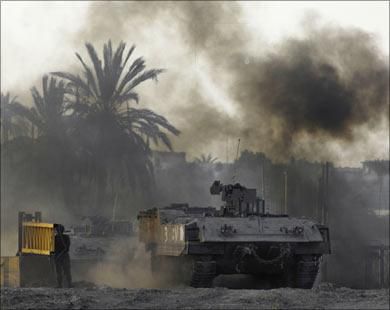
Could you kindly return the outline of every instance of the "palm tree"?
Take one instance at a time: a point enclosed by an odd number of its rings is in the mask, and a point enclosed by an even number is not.
[[[83,68],[82,77],[66,72],[53,72],[53,74],[68,81],[73,93],[73,103],[71,107],[80,120],[75,135],[79,140],[84,152],[89,158],[93,173],[91,177],[96,183],[96,207],[102,207],[109,179],[114,192],[114,187],[127,184],[131,185],[134,189],[139,184],[146,185],[152,180],[153,172],[151,158],[150,142],[157,144],[161,142],[170,149],[172,148],[167,132],[178,135],[179,131],[162,116],[147,109],[137,109],[129,106],[132,102],[139,103],[139,96],[134,89],[140,84],[148,80],[157,80],[158,75],[164,71],[160,69],[146,70],[145,62],[142,57],[136,59],[127,67],[128,62],[135,48],[134,44],[124,57],[126,43],[120,42],[116,50],[113,50],[110,40],[103,48],[103,63],[99,58],[93,45],[86,42],[86,47],[92,66],[88,65],[78,53],[75,53]]]
[[[42,89],[41,93],[35,86],[31,90],[34,106],[30,109],[18,103],[14,100],[9,100],[10,95],[2,96],[2,113],[5,106],[5,111],[12,113],[13,117],[19,119],[24,126],[31,128],[31,135],[33,139],[19,139],[10,144],[9,152],[16,159],[8,163],[12,165],[12,173],[18,177],[21,183],[28,180],[26,184],[29,184],[29,191],[34,192],[44,190],[45,196],[50,200],[54,198],[66,199],[70,196],[67,191],[69,187],[70,177],[74,171],[72,169],[72,155],[67,137],[68,126],[67,121],[72,115],[66,115],[67,111],[65,96],[67,90],[64,82],[52,77],[44,76],[42,79]],[[10,128],[8,124],[8,117],[3,120],[4,112],[2,115],[2,126]]]
[[[27,121],[19,116],[19,112],[23,111],[27,109],[8,93],[5,94],[1,93],[1,166],[2,175],[6,176],[9,172],[13,171],[15,174],[15,164],[26,149],[26,145],[21,137],[27,132]],[[2,187],[7,185],[2,181]]]
[[[1,134],[2,132],[1,140],[2,144],[9,143],[10,137],[14,138],[23,135],[27,132],[28,126],[24,119],[19,116],[29,110],[15,99],[17,97],[11,97],[9,92],[5,94],[1,93]]]
[[[31,135],[35,138],[34,145],[34,151],[32,155],[32,160],[36,166],[46,172],[46,176],[50,176],[50,178],[58,179],[62,176],[61,172],[67,156],[69,158],[69,145],[67,137],[68,126],[67,122],[72,115],[66,115],[67,111],[67,107],[65,97],[67,90],[63,81],[58,81],[56,78],[45,75],[42,79],[42,95],[36,87],[31,88],[31,92],[34,106],[30,109],[24,109],[19,111],[18,115],[31,122],[33,130],[37,128],[36,139],[34,131]]]
[[[40,138],[44,137],[52,142],[62,141],[65,137],[66,125],[67,120],[71,117],[67,112],[69,108],[67,104],[65,95],[69,91],[66,87],[64,81],[58,81],[56,78],[45,75],[42,79],[42,95],[35,86],[31,90],[34,105],[29,112],[24,114],[23,116],[31,121],[31,122],[37,129],[37,137]]]
[[[65,82],[53,77],[48,77],[46,74],[42,79],[42,90],[40,91],[35,87],[31,87],[31,92],[34,106],[30,109],[25,109],[18,112],[20,116],[30,121],[32,125],[32,134],[34,142],[28,160],[30,167],[31,175],[34,179],[35,184],[39,184],[42,189],[46,189],[49,194],[49,199],[58,197],[62,202],[63,200],[68,207],[72,204],[68,202],[72,197],[70,192],[74,187],[73,176],[76,172],[75,163],[74,149],[69,138],[69,133],[72,128],[74,118],[70,110],[66,96],[69,91]]]
[[[1,93],[1,165],[2,175],[6,176],[12,173],[16,175],[20,175],[21,161],[26,162],[27,154],[26,156],[26,151],[31,149],[31,140],[26,138],[28,131],[28,122],[21,114],[27,113],[28,109],[16,100],[16,97],[11,97],[9,93],[5,94]]]
[[[209,154],[206,156],[205,154],[201,154],[201,156],[195,158],[194,162],[198,164],[211,164],[215,163],[218,159],[217,157],[214,157],[210,154]]]

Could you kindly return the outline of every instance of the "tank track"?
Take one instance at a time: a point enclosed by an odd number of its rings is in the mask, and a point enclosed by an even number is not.
[[[317,275],[319,270],[319,264],[318,260],[307,260],[303,259],[298,262],[296,268],[296,272],[295,287],[300,288],[308,289],[312,288]]]
[[[216,262],[214,261],[195,261],[193,267],[193,271],[190,285],[193,287],[198,288],[208,288],[212,286],[212,284],[213,280],[216,275]]]

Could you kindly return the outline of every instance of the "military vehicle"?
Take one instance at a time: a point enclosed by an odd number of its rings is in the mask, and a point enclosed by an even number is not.
[[[131,259],[135,252],[132,240],[134,236],[133,226],[130,220],[113,220],[103,216],[85,216],[81,218],[81,223],[72,226],[69,233],[71,240],[70,256],[71,260],[74,281],[93,281],[93,277],[99,263],[109,263],[113,265],[121,266],[127,263],[127,259]]]
[[[224,185],[215,180],[210,189],[211,195],[220,195],[224,203],[219,210],[212,208],[189,207],[188,204],[173,204],[167,207],[150,209],[139,213],[139,240],[145,244],[146,248],[151,254],[151,272],[158,277],[163,276],[164,281],[180,281],[195,287],[210,287],[215,277],[222,274],[248,274],[268,283],[270,287],[284,287],[311,288],[318,273],[322,254],[330,254],[329,228],[308,219],[292,218],[285,214],[281,215],[265,213],[264,200],[256,197],[256,189],[249,189],[239,184]]]

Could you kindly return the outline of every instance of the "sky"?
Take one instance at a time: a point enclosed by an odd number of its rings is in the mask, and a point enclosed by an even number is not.
[[[41,76],[48,72],[66,70],[77,65],[73,52],[83,50],[84,41],[91,35],[90,14],[91,7],[101,5],[96,3],[71,1],[40,2],[36,1],[1,1],[1,92],[9,91],[21,98],[24,103],[31,104],[29,89],[34,85],[39,85]],[[357,28],[368,32],[374,39],[381,53],[388,59],[389,51],[389,1],[383,1],[281,1],[259,2],[232,3],[232,7],[236,6],[243,12],[238,22],[252,34],[252,39],[248,43],[247,49],[256,51],[266,46],[270,49],[286,38],[303,36],[306,23]],[[173,57],[179,59],[187,57],[186,68],[211,99],[209,104],[229,117],[240,116],[237,102],[228,96],[223,88],[215,85],[212,75],[207,73],[211,65],[205,60],[192,58],[188,54],[188,50],[179,47],[173,34],[170,43],[178,48],[163,49],[166,42],[162,36],[155,36],[156,27],[149,29],[135,35],[125,35],[124,40],[133,40],[137,45],[139,53],[145,56],[153,66],[161,66],[173,72],[181,72],[183,64],[179,61],[176,66],[170,61]],[[369,153],[362,152],[360,156],[356,156],[356,147],[346,150],[342,145],[332,141],[328,147],[337,150],[338,156],[329,156],[333,161],[339,159],[340,165],[357,165],[365,157],[382,157],[388,155],[388,124],[379,131],[368,133],[370,139],[367,143],[373,151]],[[175,145],[179,151],[187,151],[193,157],[209,151],[221,158],[226,156],[224,146],[218,141],[206,142],[202,145],[191,146],[184,142],[189,136],[186,132],[185,126],[189,120],[175,114],[173,120],[184,128],[182,136]],[[156,105],[156,110],[170,119],[170,114],[177,107],[177,103],[167,102],[163,105]],[[238,137],[232,136],[230,144],[230,159],[234,153],[233,141]],[[107,23],[110,23],[116,16],[107,16]],[[243,147],[248,146],[252,141],[243,141]],[[168,35],[174,30],[164,26]],[[149,100],[150,94],[146,93],[144,97]],[[162,90],[167,87],[162,80]],[[190,79],[182,84],[191,83]],[[191,65],[196,61],[196,66]]]

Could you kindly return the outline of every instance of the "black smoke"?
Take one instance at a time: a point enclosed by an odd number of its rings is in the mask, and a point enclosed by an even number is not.
[[[334,139],[347,143],[359,138],[354,135],[355,128],[366,125],[373,127],[382,120],[383,116],[388,114],[389,76],[388,64],[376,49],[374,40],[367,34],[359,30],[336,28],[323,28],[321,29],[309,29],[304,39],[289,39],[260,59],[255,59],[250,66],[242,66],[235,72],[236,84],[233,94],[241,104],[251,122],[250,127],[254,126],[260,120],[275,120],[279,125],[277,139],[273,141],[288,152],[302,133],[321,140]],[[266,119],[260,115],[267,115]],[[271,124],[267,121],[266,126]]]
[[[148,58],[156,58],[156,65],[167,68],[167,74],[161,76],[160,83],[156,90],[159,103],[147,92],[144,103],[152,102],[153,109],[170,110],[167,115],[182,131],[182,135],[174,142],[178,149],[194,153],[212,144],[223,147],[227,137],[234,138],[241,137],[246,146],[255,151],[262,151],[276,160],[284,160],[292,156],[311,159],[315,159],[321,149],[322,159],[337,160],[341,157],[335,150],[326,147],[328,143],[335,143],[345,149],[356,149],[357,157],[373,156],[363,149],[360,142],[366,135],[388,127],[388,85],[389,81],[388,58],[377,49],[376,37],[357,28],[344,28],[337,26],[319,26],[306,24],[300,37],[289,37],[272,46],[263,40],[261,26],[257,34],[248,30],[241,7],[238,3],[216,2],[151,2],[95,3],[91,5],[85,28],[77,35],[77,41],[104,41],[108,38],[131,40],[141,46],[152,46],[155,40],[162,40],[164,49],[155,51]],[[194,63],[197,69],[203,71],[236,107],[236,115],[225,113],[211,104],[212,100],[192,72]],[[253,41],[261,42],[261,47],[255,51],[249,47]],[[185,56],[180,59],[175,51]]]

